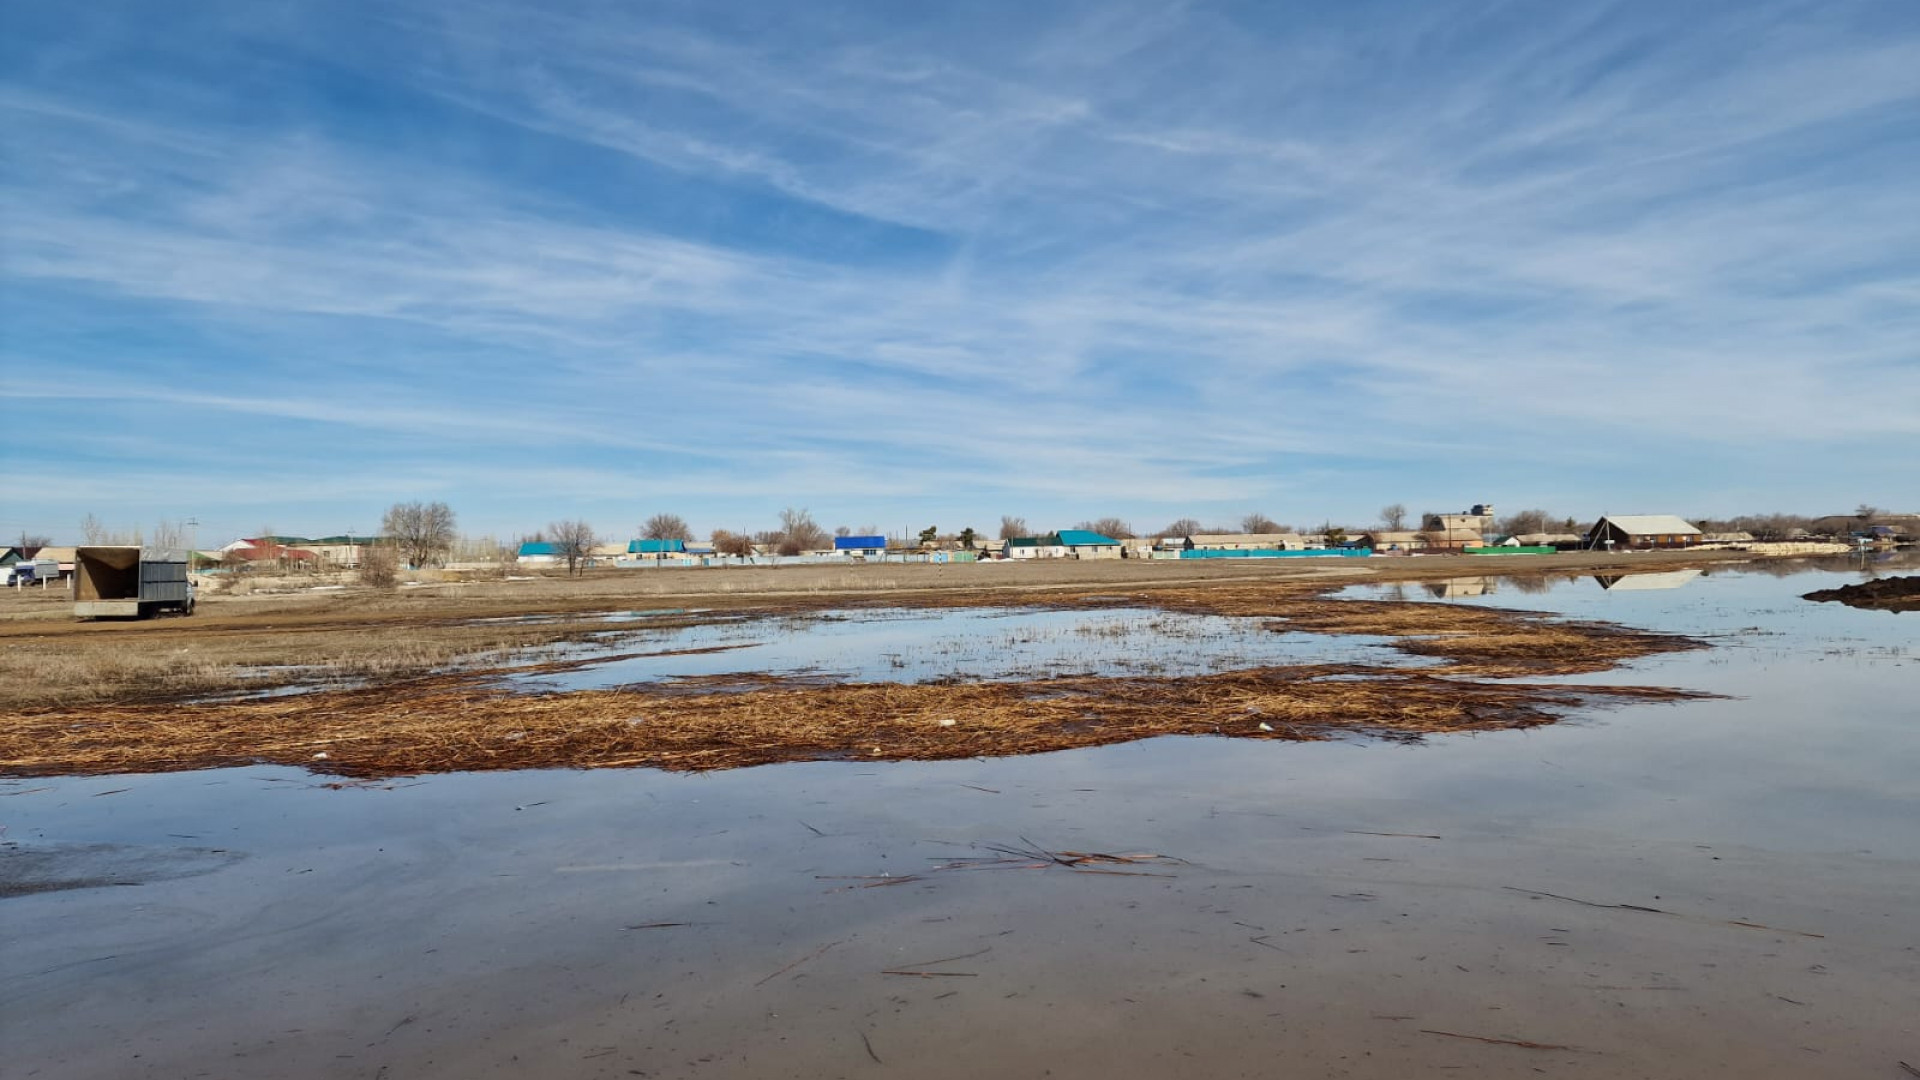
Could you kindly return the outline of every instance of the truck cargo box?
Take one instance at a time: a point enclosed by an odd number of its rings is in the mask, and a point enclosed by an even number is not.
[[[194,605],[194,590],[189,581],[186,553],[173,550],[147,549],[129,545],[79,547],[76,552],[73,592],[76,616],[84,618],[109,617],[139,617],[165,610],[190,613]]]

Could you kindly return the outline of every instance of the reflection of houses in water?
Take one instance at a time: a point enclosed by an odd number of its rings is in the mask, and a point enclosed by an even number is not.
[[[1427,583],[1423,587],[1435,599],[1450,599],[1488,595],[1496,592],[1495,579],[1488,577],[1462,577]]]
[[[1696,568],[1660,572],[1624,575],[1595,575],[1594,579],[1606,591],[1645,591],[1675,589],[1686,585],[1701,575],[1702,571]]]

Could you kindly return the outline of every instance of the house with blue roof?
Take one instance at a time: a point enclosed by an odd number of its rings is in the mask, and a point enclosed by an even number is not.
[[[551,542],[530,541],[521,544],[516,555],[516,563],[524,565],[539,566],[551,566],[560,563],[564,558],[559,545]]]
[[[1088,530],[1068,529],[1057,532],[1058,544],[1065,549],[1068,557],[1081,559],[1100,558],[1120,558],[1122,546],[1118,540]]]
[[[640,539],[631,541],[627,547],[627,554],[631,556],[671,557],[679,557],[687,554],[687,542],[682,539]]]
[[[876,557],[886,554],[887,542],[885,536],[872,535],[868,536],[839,536],[834,538],[833,550],[835,555],[844,556]]]

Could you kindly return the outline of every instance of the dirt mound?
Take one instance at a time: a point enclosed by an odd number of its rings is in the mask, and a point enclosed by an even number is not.
[[[1804,594],[1803,599],[1822,602],[1835,601],[1854,607],[1883,610],[1920,610],[1920,575],[1888,578]]]

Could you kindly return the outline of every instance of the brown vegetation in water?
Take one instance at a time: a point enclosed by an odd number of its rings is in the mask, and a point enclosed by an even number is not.
[[[1379,669],[1320,665],[1239,671],[1194,678],[1082,678],[958,685],[855,684],[819,686],[762,678],[754,690],[701,693],[632,688],[531,695],[484,687],[471,678],[446,678],[400,687],[219,703],[30,712],[8,720],[13,747],[3,769],[13,775],[167,771],[268,762],[357,777],[481,769],[644,766],[696,770],[811,759],[921,760],[1043,752],[1176,734],[1318,741],[1345,732],[1392,736],[1529,727],[1553,721],[1568,709],[1590,702],[1681,699],[1687,692],[1646,687],[1584,687],[1467,681]]]
[[[1700,645],[1688,639],[1483,608],[1417,603],[1333,601],[1290,588],[1214,588],[1127,596],[1087,595],[1051,599],[1060,606],[1152,605],[1174,610],[1272,618],[1276,629],[1388,637],[1401,650],[1445,661],[1421,670],[1353,664],[1262,668],[1195,677],[1064,678],[982,684],[828,684],[752,675],[608,690],[526,694],[488,684],[497,669],[275,698],[214,702],[28,707],[0,717],[8,748],[0,772],[13,775],[181,770],[268,761],[358,777],[475,769],[644,766],[696,770],[810,759],[930,759],[1033,753],[1175,734],[1306,740],[1357,732],[1394,738],[1547,724],[1585,703],[1630,700],[1675,700],[1698,695],[1663,688],[1573,686],[1484,680],[1597,671],[1635,657]]]

